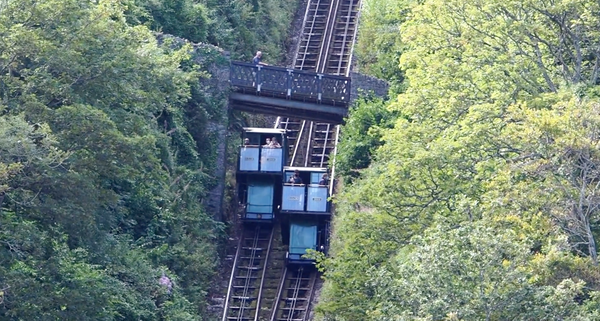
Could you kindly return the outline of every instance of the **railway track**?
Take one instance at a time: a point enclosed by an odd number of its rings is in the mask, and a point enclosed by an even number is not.
[[[360,5],[360,0],[313,0],[308,3],[303,24],[302,37],[295,55],[294,68],[299,69],[337,75],[349,76],[351,64],[352,50],[358,29],[358,13]],[[302,123],[302,127],[294,129],[290,143],[290,166],[328,167],[330,156],[334,151],[339,130],[336,126],[326,123],[308,122],[296,119],[287,118],[277,122],[286,125],[290,123],[298,124]],[[279,128],[288,128],[279,126]]]
[[[311,266],[301,266],[299,267],[290,267],[286,268],[282,277],[275,308],[271,317],[270,321],[308,321],[310,309],[310,304],[317,277],[317,272],[315,268]]]
[[[305,148],[306,143],[303,139],[306,125],[307,121],[303,120],[288,118],[283,118],[279,117],[275,126],[275,128],[286,129],[287,131],[288,147],[288,166],[296,166]]]
[[[358,28],[358,14],[361,0],[309,0],[302,27],[301,39],[295,54],[293,68],[297,69],[322,73],[348,76],[350,71],[352,51]]]
[[[330,24],[335,13],[333,3],[338,0],[310,0],[307,7],[302,27],[301,39],[296,50],[294,60],[294,69],[298,69],[308,71],[317,71],[324,59],[323,53],[328,35],[331,28]]]
[[[229,288],[225,302],[222,321],[258,321],[261,295],[266,270],[266,266],[273,239],[273,228],[271,225],[259,224],[246,226],[240,239],[234,261],[234,267],[230,279]]]
[[[306,161],[310,160],[309,167],[327,167],[329,163],[329,159],[332,154],[336,144],[337,143],[336,126],[326,123],[316,123],[315,121],[314,125],[312,137],[310,141],[309,156]]]
[[[294,58],[293,68],[320,73],[349,76],[351,64],[352,48],[356,38],[360,0],[309,0],[302,27],[302,34]],[[247,225],[239,242],[225,305],[222,321],[258,321],[261,310],[260,306],[266,268],[273,239],[273,227],[264,225]],[[313,122],[300,119],[278,117],[275,127],[287,130],[289,151],[289,166],[328,167],[331,155],[335,153],[340,127],[323,122]],[[318,272],[311,266],[304,267],[288,267],[284,269],[276,298],[272,308],[271,321],[308,321],[310,305]],[[334,167],[330,176],[333,180]]]
[[[331,38],[328,42],[328,48],[326,52],[327,60],[324,67],[321,72],[329,74],[348,76],[350,71],[353,45],[355,40],[358,29],[358,15],[360,4],[360,0],[337,0],[336,16],[336,20],[331,33]]]

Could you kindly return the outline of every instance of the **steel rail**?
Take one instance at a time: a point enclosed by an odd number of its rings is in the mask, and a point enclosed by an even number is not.
[[[309,0],[306,7],[304,18],[302,22],[302,25],[300,30],[304,30],[308,17],[312,0]],[[296,67],[295,66],[298,56],[298,54],[300,50],[300,46],[302,42],[302,38],[300,38],[297,44],[296,49],[294,52],[294,56],[292,60],[292,67]],[[279,127],[276,124],[275,128]],[[278,119],[280,118],[279,116]]]
[[[308,293],[307,304],[305,314],[303,320],[304,321],[308,321],[309,314],[310,310],[310,303],[312,299],[314,292],[314,288],[316,281],[317,277],[316,276],[317,272],[315,271],[311,271],[310,287]]]
[[[326,153],[329,136],[331,125],[329,124],[327,124],[327,130],[325,136],[324,144],[323,145],[323,149],[321,155],[320,162],[320,166],[318,167],[323,167],[324,161],[324,160]],[[337,145],[336,143],[335,145]]]
[[[350,56],[346,52],[348,47],[352,47],[352,45],[348,46],[349,39],[348,31],[350,30],[350,26],[352,22],[353,10],[352,10],[355,4],[354,0],[348,0],[347,12],[345,12],[346,9],[343,5],[340,13],[342,14],[337,20],[340,22],[334,27],[337,36],[341,36],[342,38],[339,50],[339,53],[335,53],[335,56],[338,57],[336,67],[336,60],[331,58],[328,62],[333,66],[327,66],[326,72],[330,74],[338,74],[336,75],[345,74],[350,68]],[[328,44],[330,46],[335,47],[335,41]],[[344,69],[343,65],[344,61],[347,65]],[[343,31],[338,34],[338,29]],[[354,29],[357,29],[355,21]]]
[[[337,154],[337,143],[339,136],[340,130],[340,126],[336,126],[336,135],[333,154],[334,156],[331,168],[331,177],[329,183],[329,196],[333,196],[334,181],[336,166],[335,161],[336,163],[335,158]]]
[[[289,166],[294,166],[294,162],[297,154],[298,148],[298,147],[300,144],[301,140],[304,130],[306,122],[307,121],[302,121],[302,124],[297,136],[294,148],[294,151],[289,163]]]
[[[274,301],[274,307],[273,307],[271,316],[270,321],[275,321],[277,315],[279,303],[281,300],[283,289],[285,286],[285,282],[287,275],[288,268],[286,267],[285,267],[281,278],[276,297]]]
[[[317,277],[317,270],[312,268],[306,269],[303,266],[296,269],[291,269],[286,267],[281,278],[274,306],[269,321],[291,321],[300,320],[304,321],[308,320],[310,309],[310,302],[312,298]],[[306,302],[305,306],[298,306],[300,301]],[[305,281],[308,281],[307,288],[303,288]],[[300,318],[295,314],[299,312],[302,313]],[[285,296],[284,293],[289,293],[289,296]],[[299,294],[304,291],[304,296]],[[289,311],[285,316],[285,310]]]
[[[281,120],[282,117],[280,116],[279,115],[276,119],[275,125],[274,128],[278,128],[280,124]]]
[[[244,317],[244,313],[246,309],[246,305],[248,298],[248,292],[252,275],[252,270],[250,267],[254,266],[254,261],[256,257],[258,242],[260,235],[260,226],[256,226],[254,238],[252,243],[252,247],[250,261],[248,264],[248,267],[246,271],[246,276],[244,284],[244,287],[241,298],[240,307],[238,311],[238,315],[235,321],[243,321]]]
[[[274,229],[272,226],[267,250],[264,260],[264,261],[261,279],[259,289],[258,295],[256,301],[256,307],[255,316],[254,320],[257,321],[259,320],[259,316],[261,300],[264,282],[265,281],[266,269],[270,253],[273,240],[274,233]]]
[[[247,266],[241,266],[242,262],[244,241],[249,239],[245,234],[250,231],[247,229],[238,242],[238,246],[233,264],[234,264],[231,275],[226,299],[225,300],[222,321],[234,320],[237,321],[244,321],[252,318],[246,314],[255,308],[253,321],[258,321],[258,316],[260,309],[260,304],[265,277],[266,267],[273,242],[274,230],[272,226],[270,229],[268,243],[264,257],[260,257],[259,253],[264,251],[264,248],[260,247],[261,238],[263,230],[259,224],[254,228],[254,233],[251,243],[249,246],[250,251],[249,256],[245,258]],[[255,278],[253,271],[257,265],[262,271],[260,282],[258,286],[258,293],[256,299],[256,304],[254,308],[249,304],[253,298],[250,297],[251,293],[252,279]],[[241,293],[234,293],[236,288],[235,281],[236,277],[244,278]],[[231,305],[234,298],[239,300],[239,307],[232,307]],[[246,269],[245,274],[238,275],[236,274],[242,267]],[[234,312],[233,308],[237,308],[236,314],[230,316],[230,312]]]
[[[332,40],[335,30],[335,26],[337,18],[337,11],[339,6],[340,0],[334,0],[330,8],[330,15],[327,21],[327,26],[328,32],[326,40],[323,41],[320,52],[320,57],[322,57],[322,64],[320,64],[316,70],[317,72],[324,73],[329,60],[329,48],[331,45]],[[332,19],[331,14],[334,14]]]
[[[309,22],[308,26],[306,25],[306,21],[303,23],[302,36],[299,42],[298,52],[295,56],[294,64],[294,68],[303,70],[318,71],[317,66],[322,58],[321,55],[323,40],[325,38],[328,31],[329,20],[331,16],[331,10],[328,10],[327,20],[321,22],[321,14],[324,9],[323,6],[327,6],[328,2],[325,0],[318,0],[308,2],[307,10],[305,17]],[[315,64],[307,64],[309,56],[316,54],[310,50],[314,47],[317,47],[321,49],[314,60]],[[325,28],[319,32],[320,27],[324,22]],[[298,54],[300,54],[301,58],[298,58]]]
[[[291,306],[289,308],[291,312],[292,313],[289,313],[285,319],[285,321],[291,321],[295,318],[293,318],[294,314],[293,313],[296,309],[297,304],[298,302],[297,298],[298,300],[299,289],[301,285],[303,271],[304,271],[303,267],[302,267],[297,270],[296,277],[296,281],[294,285],[293,286],[292,296],[291,297],[287,297],[286,300],[291,302]]]
[[[328,17],[328,32],[320,51],[320,57],[326,59],[320,61],[316,72],[324,72],[341,75],[339,74],[349,75],[351,62],[350,60],[354,42],[356,38],[358,13],[356,12],[361,0],[334,0],[329,11],[335,13],[333,17]],[[319,167],[327,166],[329,159],[331,140],[333,141],[333,150],[336,151],[339,130],[337,126],[331,126],[329,123],[322,146],[317,146],[317,144],[310,142],[306,153],[307,157],[313,157],[313,148],[323,148],[320,152],[320,159],[316,161]],[[336,42],[335,38],[341,36],[340,47],[336,49]],[[318,126],[313,126],[311,121],[311,136],[318,137],[312,134],[313,129],[318,131]],[[331,182],[334,178],[332,171]],[[334,68],[328,66],[333,64]],[[337,56],[337,61],[333,57]],[[351,37],[348,33],[352,33]],[[335,51],[339,49],[339,53]]]
[[[243,233],[238,242],[238,246],[236,250],[236,254],[233,263],[233,267],[231,273],[228,290],[224,304],[224,310],[223,314],[222,321],[227,321],[227,315],[229,308],[229,300],[233,286],[233,282],[237,265],[237,261],[240,254],[241,250],[242,241],[244,237]]]
[[[328,57],[329,44],[331,40],[334,29],[336,17],[337,10],[340,0],[333,0],[330,6],[327,19],[326,20],[326,26],[323,37],[319,52],[317,66],[316,64],[315,70],[320,73],[324,72],[324,71]]]
[[[308,162],[310,158],[311,154],[311,146],[313,142],[312,140],[313,126],[314,122],[311,121],[310,123],[308,140],[307,141],[307,145],[304,162],[304,167],[306,167],[308,166]]]
[[[360,17],[360,9],[362,6],[362,2],[361,0],[357,0],[358,2],[356,10],[357,11],[356,18],[356,24],[353,32],[352,43],[350,47],[349,59],[351,59],[353,55],[354,49],[354,45],[356,42],[358,31],[358,25]],[[343,74],[347,77],[350,77],[351,65],[351,61],[350,61],[345,73]]]

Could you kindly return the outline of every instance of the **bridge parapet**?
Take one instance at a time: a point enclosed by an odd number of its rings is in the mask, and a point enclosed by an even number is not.
[[[307,101],[336,106],[348,106],[350,101],[351,85],[351,81],[349,77],[316,73],[280,67],[258,65],[240,62],[231,62],[230,80],[231,85],[244,92],[253,92],[259,95],[278,97],[294,100]]]

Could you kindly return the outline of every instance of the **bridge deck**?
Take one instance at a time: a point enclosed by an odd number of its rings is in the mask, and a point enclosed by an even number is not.
[[[350,97],[351,82],[349,77],[322,74],[278,67],[266,66],[257,66],[252,64],[237,62],[231,62],[230,79],[233,91],[230,96],[230,101],[232,108],[245,111],[325,121],[332,123],[340,123],[347,114]]]

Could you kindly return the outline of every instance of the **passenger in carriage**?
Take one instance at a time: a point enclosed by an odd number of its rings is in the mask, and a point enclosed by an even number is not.
[[[289,182],[289,183],[296,184],[303,184],[302,177],[301,179],[300,174],[298,170],[295,170],[294,175],[290,177]]]
[[[270,138],[266,138],[266,140],[265,144],[261,147],[266,148],[271,148],[272,143]]]
[[[273,148],[281,148],[281,146],[278,142],[276,137],[273,137],[271,140],[271,142],[270,147]]]
[[[243,145],[246,146],[250,145],[250,140],[249,138],[245,138],[244,141]]]
[[[319,185],[324,186],[330,185],[329,184],[328,174],[326,172],[324,175],[323,173],[321,180],[319,181]]]

